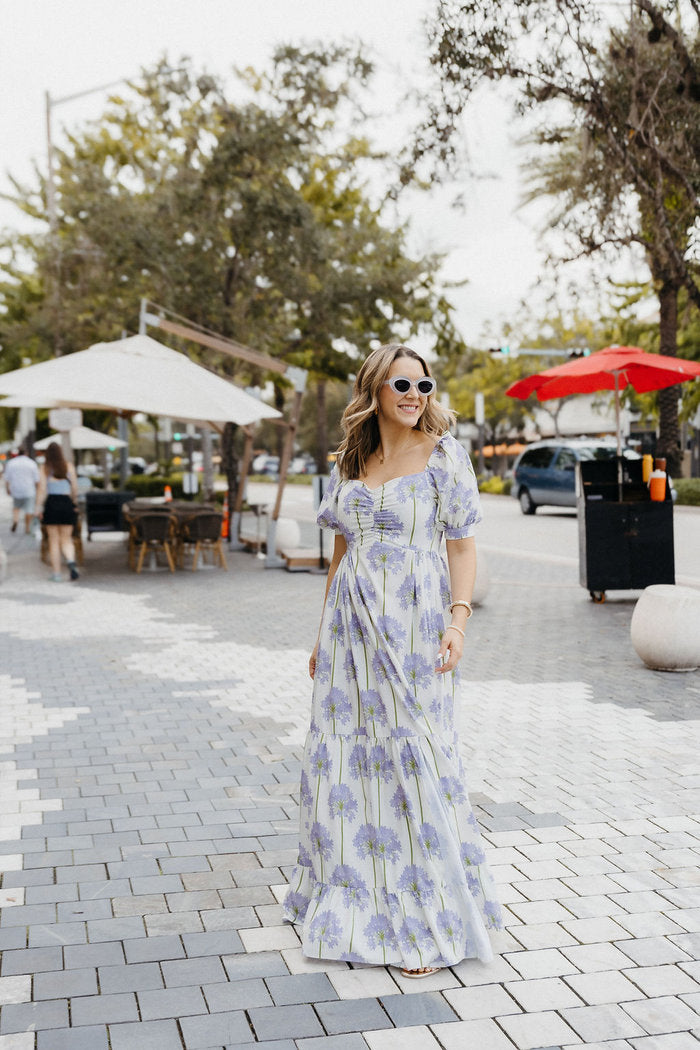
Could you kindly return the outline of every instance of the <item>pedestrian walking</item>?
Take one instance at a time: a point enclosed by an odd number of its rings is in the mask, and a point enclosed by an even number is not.
[[[30,534],[35,509],[39,472],[36,462],[26,454],[26,449],[21,445],[17,454],[7,462],[4,474],[6,489],[13,501],[13,511],[11,531],[16,532],[21,514],[24,511],[25,533]]]
[[[73,531],[77,520],[75,505],[78,495],[77,477],[73,464],[66,461],[60,446],[55,442],[51,442],[46,450],[44,463],[40,473],[38,495],[39,515],[47,532],[51,570],[50,580],[60,582],[63,578],[61,574],[61,553],[67,562],[71,581],[80,577],[76,564]]]
[[[302,765],[299,855],[284,904],[285,919],[302,925],[303,952],[308,956],[401,967],[406,976],[421,977],[470,957],[492,959],[488,929],[502,926],[501,913],[469,800],[455,732],[454,705],[457,698],[457,670],[468,628],[476,566],[474,530],[481,517],[476,482],[468,455],[447,430],[454,417],[436,402],[434,380],[424,359],[406,346],[391,343],[372,352],[359,370],[343,422],[344,435],[317,522],[336,531],[318,640],[308,663],[313,685],[311,722]]]

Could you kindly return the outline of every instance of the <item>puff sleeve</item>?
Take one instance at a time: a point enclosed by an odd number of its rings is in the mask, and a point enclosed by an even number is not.
[[[482,517],[481,507],[477,483],[471,461],[467,451],[449,434],[442,439],[439,448],[441,454],[437,465],[438,495],[437,522],[442,527],[446,539],[461,539],[473,535]]]
[[[320,504],[316,520],[318,525],[338,532],[342,532],[342,527],[338,517],[338,491],[340,480],[338,469],[334,464],[329,479],[328,484]]]

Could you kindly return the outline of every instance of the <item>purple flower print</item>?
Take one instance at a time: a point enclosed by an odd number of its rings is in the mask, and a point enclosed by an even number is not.
[[[387,719],[385,707],[378,690],[365,690],[360,692],[360,701],[364,718],[367,721],[372,721],[381,725],[386,725]]]
[[[349,765],[350,773],[353,779],[357,780],[366,775],[367,769],[367,765],[366,750],[364,746],[360,744],[355,744],[352,749],[349,758]]]
[[[367,557],[373,569],[377,571],[385,570],[391,572],[399,571],[403,562],[404,554],[401,548],[391,546],[391,545],[378,541],[374,543],[368,552]]]
[[[423,769],[423,758],[419,749],[408,742],[401,747],[401,762],[403,771],[406,776],[411,776],[416,775],[420,777]]]
[[[358,678],[358,674],[354,655],[352,649],[347,648],[343,662],[343,668],[346,679],[349,682],[355,682]]]
[[[336,866],[331,875],[329,881],[331,885],[349,887],[366,888],[366,884],[358,870],[350,865],[344,864]]]
[[[410,574],[404,580],[398,588],[397,595],[401,608],[405,610],[418,604],[417,582],[414,575]]]
[[[309,933],[310,939],[314,942],[319,942],[327,947],[331,949],[336,947],[343,932],[343,928],[340,922],[333,914],[330,910],[325,910],[318,913],[310,924]]]
[[[317,854],[324,860],[328,860],[332,853],[333,849],[333,840],[331,836],[321,823],[317,821],[312,824],[310,835],[310,840],[312,853]]]
[[[313,796],[310,789],[308,777],[306,771],[302,770],[300,781],[300,799],[302,804],[308,808],[313,804]]]
[[[355,580],[357,592],[363,605],[370,608],[376,605],[377,595],[375,587],[371,580],[358,574]]]
[[[329,794],[329,809],[333,816],[347,819],[352,822],[357,813],[358,807],[357,801],[349,787],[343,784],[339,784],[332,787]]]
[[[411,653],[403,660],[403,668],[405,676],[410,684],[416,689],[423,689],[428,688],[431,683],[434,673],[433,669],[425,658],[419,653]]]
[[[384,745],[380,744],[376,744],[371,747],[368,758],[368,775],[370,779],[379,778],[385,783],[389,783],[392,778],[394,770],[394,765]]]
[[[485,862],[485,854],[482,848],[478,845],[466,842],[460,843],[460,856],[465,867],[477,866]]]
[[[467,802],[467,795],[463,783],[455,777],[449,776],[440,778],[439,783],[443,796],[450,804],[455,805]]]
[[[437,830],[432,824],[426,822],[421,824],[418,838],[422,849],[427,858],[442,857],[440,842]]]
[[[416,865],[408,865],[403,870],[398,882],[398,888],[409,893],[417,904],[425,905],[434,897],[434,883],[423,869]]]
[[[399,675],[388,654],[381,650],[377,650],[374,654],[371,662],[373,672],[378,683],[390,682],[391,683],[398,681]]]
[[[405,476],[399,483],[396,488],[396,498],[402,505],[414,499],[424,500],[426,492],[426,480],[427,472]]]
[[[421,634],[426,643],[431,644],[438,645],[445,631],[444,617],[442,613],[435,610],[428,609],[422,614],[419,625]]]
[[[284,901],[284,908],[286,913],[291,917],[292,921],[300,921],[304,919],[310,900],[306,895],[298,892],[289,892]]]
[[[312,868],[312,861],[310,855],[303,845],[299,845],[297,862],[300,867]]]
[[[413,806],[409,797],[403,787],[398,786],[391,799],[391,804],[398,821],[407,817],[410,819],[413,817]]]
[[[358,830],[353,840],[354,844],[361,856],[388,860],[393,862],[400,856],[400,841],[394,832],[386,827],[377,827],[369,823],[361,826]]]
[[[332,770],[332,763],[327,745],[324,743],[319,743],[316,749],[310,759],[310,767],[318,776],[322,775],[328,777]]]
[[[445,909],[437,914],[437,925],[445,936],[453,942],[457,941],[462,939],[464,928],[463,923],[455,911]]]
[[[346,694],[337,687],[332,687],[324,698],[321,704],[322,709],[325,716],[328,720],[335,719],[342,722],[349,722],[352,716],[352,706]]]
[[[478,876],[467,870],[466,875],[467,885],[470,892],[473,896],[479,896],[481,889]]]
[[[396,939],[393,927],[391,923],[387,917],[383,915],[374,915],[369,921],[364,929],[364,934],[370,946],[375,949],[380,947],[383,949],[389,948],[396,949]]]
[[[406,637],[406,632],[402,625],[394,617],[387,615],[380,615],[377,620],[377,631],[380,637],[391,647],[395,649],[401,649],[405,645]]]
[[[484,904],[484,910],[487,920],[487,928],[500,929],[502,925],[502,914],[499,902],[486,900]]]
[[[328,628],[329,633],[333,640],[339,644],[343,645],[345,634],[342,610],[339,608],[333,612]]]
[[[349,636],[352,641],[360,643],[365,643],[371,638],[371,633],[368,627],[355,612],[352,612],[349,620],[348,627]]]
[[[421,921],[415,917],[407,916],[401,926],[398,932],[398,939],[403,949],[408,952],[417,949],[420,954],[421,948],[426,948],[433,945],[433,935],[427,923]]]
[[[315,672],[315,676],[314,680],[323,683],[329,679],[331,668],[331,661],[330,656],[323,647],[319,646],[317,653]]]
[[[404,698],[404,703],[408,711],[413,718],[420,718],[424,716],[424,713],[422,705],[418,699],[410,691],[405,693]]]
[[[347,493],[343,501],[343,506],[347,515],[352,516],[360,515],[361,518],[365,518],[372,514],[374,504],[372,495],[364,486],[358,485],[354,485]]]
[[[379,510],[374,513],[373,520],[373,525],[376,532],[378,532],[383,539],[386,534],[396,533],[400,533],[402,529],[402,520],[394,513],[387,510]]]

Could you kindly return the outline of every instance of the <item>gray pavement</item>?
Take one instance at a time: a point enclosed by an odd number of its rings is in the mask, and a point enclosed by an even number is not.
[[[628,640],[635,594],[614,594],[599,607],[577,583],[575,518],[550,513],[523,520],[514,501],[489,497],[481,537],[490,576],[488,597],[469,625],[460,720],[470,791],[506,907],[507,929],[496,938],[497,959],[489,967],[470,960],[425,981],[406,981],[394,970],[307,961],[294,929],[281,923],[280,901],[295,853],[298,767],[311,693],[305,667],[320,611],[323,577],[268,570],[251,554],[230,554],[228,571],[129,573],[123,543],[103,536],[86,545],[86,569],[79,583],[49,584],[33,539],[9,534],[9,500],[0,496],[0,533],[9,556],[8,576],[0,586],[0,876],[0,1050],[203,1050],[256,1044],[268,1050],[550,1050],[584,1045],[615,1050],[687,1050],[700,1044],[700,674],[666,675],[643,668]],[[679,575],[700,585],[700,511],[682,509]],[[308,493],[294,492],[285,509],[312,530]]]

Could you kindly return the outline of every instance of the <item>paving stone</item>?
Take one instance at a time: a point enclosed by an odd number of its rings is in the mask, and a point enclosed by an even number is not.
[[[0,978],[0,1006],[11,1003],[16,1003],[29,1002],[32,998],[32,976],[28,974]]]
[[[185,953],[181,939],[177,935],[153,937],[141,940],[127,940],[124,945],[124,952],[128,963],[134,963],[156,961],[183,958]],[[124,961],[123,956],[120,961]]]
[[[1,972],[3,977],[21,974],[30,974],[61,969],[63,963],[61,949],[60,947],[42,947],[37,948],[14,950],[5,950],[2,955]]]
[[[296,1039],[323,1034],[323,1030],[311,1006],[307,1005],[293,1005],[291,1006],[254,1008],[249,1011],[249,1017],[255,1031],[256,1038],[260,1041],[289,1037]]]
[[[180,1022],[187,1050],[202,1050],[223,1044],[234,1044],[253,1043],[255,1039],[243,1011],[196,1016],[183,1017]]]
[[[64,949],[64,965],[66,969],[119,965],[124,963],[124,948],[120,942],[104,942],[93,944],[69,945]],[[132,942],[126,942],[127,945]]]
[[[108,1050],[108,1040],[107,1027],[100,1025],[94,1025],[80,1028],[60,1029],[53,1029],[49,1031],[39,1031],[37,1035],[37,1050]]]
[[[289,972],[284,960],[279,952],[264,952],[250,956],[246,954],[224,956],[222,960],[228,976],[231,981],[242,980],[248,978],[286,976]]]
[[[181,937],[187,957],[196,958],[206,955],[221,955],[243,951],[243,945],[237,933],[233,930],[198,933],[186,933]]]
[[[202,988],[210,1013],[240,1010],[245,1010],[256,1007],[273,1005],[273,1001],[263,980],[259,978],[254,979],[204,985]]]
[[[266,983],[275,1005],[279,1006],[308,1003],[314,1003],[338,999],[338,994],[326,975],[322,973],[312,973],[278,977],[268,977]]]
[[[644,1034],[644,1030],[639,1026],[627,1010],[627,1006],[636,1004],[625,1004],[625,1009],[613,1004],[607,1005],[579,1007],[561,1010],[562,1017],[582,1038],[586,1043],[631,1037]]]
[[[124,993],[104,994],[81,998],[71,998],[71,1022],[73,1026],[88,1025],[99,1023],[109,1024],[124,1021],[133,1021],[138,1019],[138,1014],[135,994],[129,993]]]
[[[431,1031],[437,1038],[441,1047],[445,1050],[468,1050],[472,1048],[480,1050],[513,1050],[514,1043],[505,1035],[500,1027],[493,1020],[472,1020],[445,1024],[439,1024],[431,1026]],[[401,1050],[400,1043],[396,1042],[396,1050]],[[377,1046],[376,1050],[386,1050]]]
[[[294,1044],[271,1043],[257,1044],[262,1050],[295,1050],[295,1045],[298,1050],[367,1050],[367,1043],[360,1033],[352,1033],[318,1038],[300,1039]]]
[[[316,1005],[316,1011],[326,1031],[331,1035],[361,1031],[389,1028],[394,1026],[392,1021],[378,1001],[372,998],[343,1001],[322,1002]]]
[[[574,1030],[557,1014],[550,1011],[527,1014],[509,1015],[498,1019],[499,1024],[520,1050],[533,1050],[548,1045],[577,1044],[583,1042]]]
[[[182,1044],[176,1022],[172,1020],[157,1020],[137,1023],[110,1025],[109,1030],[111,1045],[111,1050],[180,1050]]]
[[[75,996],[96,995],[98,991],[96,970],[91,968],[63,970],[36,974],[34,978],[33,993],[34,1000],[58,999],[66,999]]]
[[[456,1020],[457,1016],[439,992],[426,992],[408,996],[400,995],[382,997],[380,1001],[396,1027],[407,1027],[413,1025],[441,1023]],[[363,1029],[370,1026],[362,1025]]]
[[[221,961],[218,957],[206,957],[208,958],[166,961],[161,964],[162,971],[166,987],[192,986],[198,984],[208,984],[227,981],[227,976]]]
[[[206,1005],[199,988],[193,987],[158,990],[145,990],[138,993],[138,1000],[142,1020],[151,1020],[200,1014],[206,1011]]]
[[[435,1037],[427,1026],[416,1026],[408,1029],[397,1029],[373,1031],[362,1033],[371,1050],[440,1050],[440,1046]]]
[[[674,996],[661,996],[635,1002],[624,1003],[623,1009],[641,1028],[640,1032],[631,1034],[655,1034],[659,1035],[686,1030],[696,1026],[699,1015],[683,1002]]]
[[[32,1030],[68,1027],[68,1009],[66,1000],[55,1001],[47,1001],[5,1005],[0,1012],[0,1034],[4,1035]]]
[[[156,963],[137,963],[132,965],[110,966],[99,967],[99,974],[100,990],[102,994],[143,991],[163,988],[163,980],[160,968]]]

